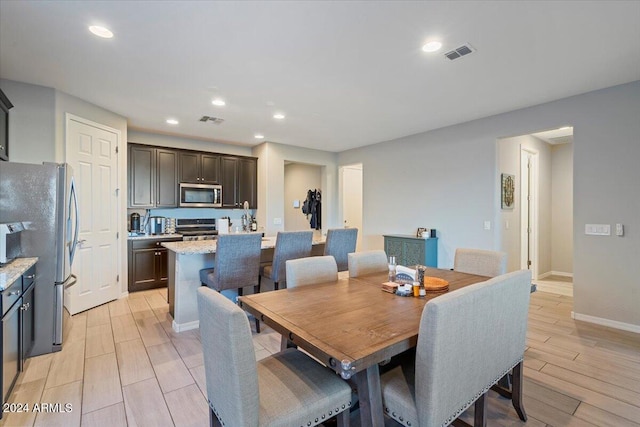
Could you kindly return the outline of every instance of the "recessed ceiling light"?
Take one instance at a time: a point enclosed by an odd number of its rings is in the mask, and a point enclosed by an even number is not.
[[[226,102],[224,100],[217,98],[212,101],[212,103],[213,105],[218,106],[225,106],[226,104]]]
[[[438,41],[429,41],[423,45],[422,50],[425,52],[429,52],[429,53],[438,51],[442,46],[442,43]]]
[[[167,118],[166,123],[171,125],[175,125],[179,124],[179,121],[175,119],[168,119]]]
[[[264,139],[264,135],[260,134],[256,134],[255,133],[254,138],[259,139]]]
[[[95,35],[99,37],[106,38],[111,38],[115,35],[110,30],[104,27],[100,26],[97,26],[93,25],[95,26],[89,26],[89,30]]]
[[[281,120],[285,118],[285,115],[281,113],[275,113],[273,116],[274,120],[275,119]]]

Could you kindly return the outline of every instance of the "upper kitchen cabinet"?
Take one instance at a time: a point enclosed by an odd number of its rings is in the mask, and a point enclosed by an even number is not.
[[[0,160],[9,160],[8,154],[9,134],[9,111],[13,106],[12,104],[2,91],[0,89]]]
[[[129,144],[129,171],[129,208],[169,208],[178,206],[178,151],[141,145]]]
[[[221,156],[221,163],[222,203],[222,208],[242,208],[244,201],[248,201],[250,209],[257,209],[257,159],[231,156]]]
[[[179,182],[188,183],[220,184],[220,156],[215,154],[181,151],[179,154],[179,171],[180,177]]]

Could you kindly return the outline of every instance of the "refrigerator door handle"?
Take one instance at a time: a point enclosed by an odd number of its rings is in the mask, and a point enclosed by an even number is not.
[[[73,241],[69,250],[69,260],[70,266],[72,265],[78,243],[79,231],[79,207],[74,176],[71,179],[70,191],[69,210],[69,221],[71,216],[71,201],[73,200],[75,211],[75,217],[74,234]]]

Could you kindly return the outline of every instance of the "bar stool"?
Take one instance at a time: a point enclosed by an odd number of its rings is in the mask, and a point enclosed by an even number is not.
[[[200,279],[202,284],[219,292],[226,290],[237,289],[238,296],[243,296],[243,287],[254,286],[254,293],[259,293],[259,277],[261,246],[261,235],[257,233],[249,234],[235,234],[219,235],[216,242],[216,250],[214,267],[200,270]],[[260,332],[259,320],[255,318],[256,332]]]

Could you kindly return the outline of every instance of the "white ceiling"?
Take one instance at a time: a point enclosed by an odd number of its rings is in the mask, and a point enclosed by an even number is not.
[[[640,1],[427,2],[381,1],[254,2],[118,1],[0,1],[0,78],[53,87],[127,117],[130,128],[256,146],[255,132],[263,133],[268,141],[332,151],[338,151],[379,142],[640,79]],[[469,42],[478,52],[452,62],[442,53]],[[112,40],[99,39],[89,33],[87,26],[96,23],[109,27],[116,35]],[[428,55],[420,50],[423,42],[437,36],[445,44],[440,52]],[[197,121],[203,114],[226,119],[221,125]],[[228,101],[224,108],[210,105],[216,95]],[[286,119],[278,122],[271,117],[276,110],[286,113]],[[171,116],[181,121],[174,127],[164,122]]]

